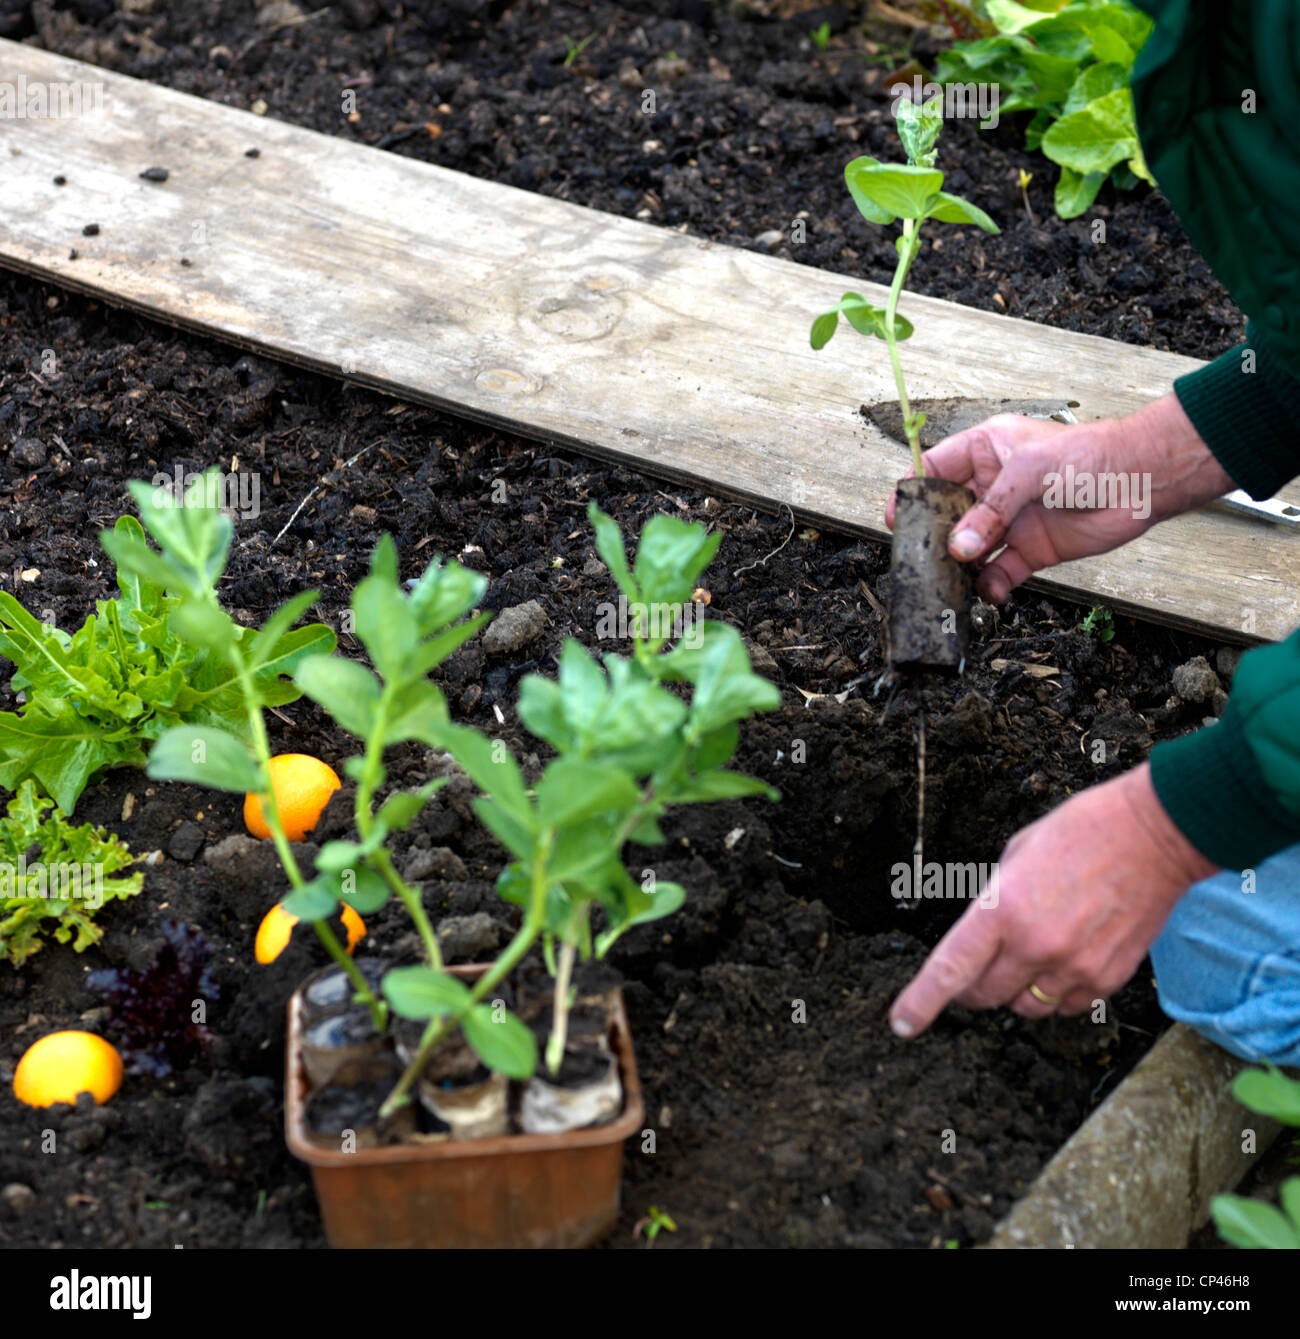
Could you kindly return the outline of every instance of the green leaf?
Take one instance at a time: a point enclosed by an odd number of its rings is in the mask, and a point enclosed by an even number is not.
[[[780,694],[775,686],[752,672],[747,651],[739,634],[727,625],[721,625],[724,630],[708,641],[700,663],[695,693],[691,703],[690,720],[698,733],[708,732],[734,721],[743,719],[755,711],[776,709],[780,702]]]
[[[311,923],[330,919],[337,907],[337,894],[324,879],[315,879],[290,893],[280,904],[285,912],[301,921]]]
[[[565,717],[563,696],[557,683],[540,675],[530,673],[521,682],[516,707],[520,719],[529,731],[562,753],[571,751],[573,736]]]
[[[611,812],[626,814],[636,808],[640,793],[633,779],[623,769],[603,763],[558,757],[548,765],[536,789],[537,820],[540,827],[558,827],[584,819],[593,814]]]
[[[407,668],[411,675],[424,675],[445,661],[451,654],[472,637],[490,620],[491,614],[481,613],[472,618],[448,628],[424,641],[412,655]]]
[[[659,514],[648,520],[641,533],[633,569],[633,577],[640,593],[639,604],[680,606],[688,603],[701,575],[715,556],[722,539],[720,531],[710,534],[702,524],[685,522],[675,517]]]
[[[943,173],[936,169],[910,164],[867,164],[858,158],[846,168],[846,178],[856,203],[860,195],[872,202],[879,212],[888,213],[890,222],[894,216],[916,220],[925,218],[931,203],[943,185]]]
[[[1281,1184],[1279,1190],[1280,1204],[1283,1211],[1295,1227],[1300,1231],[1300,1175],[1289,1178]]]
[[[935,203],[931,205],[927,217],[943,222],[962,224],[967,223],[974,224],[986,232],[996,234],[1001,230],[985,212],[969,202],[944,192],[939,192]]]
[[[1300,1079],[1291,1078],[1279,1069],[1271,1065],[1266,1069],[1248,1069],[1237,1075],[1232,1085],[1233,1094],[1242,1105],[1292,1126],[1300,1126]]]
[[[355,618],[355,632],[365,647],[371,661],[383,679],[391,683],[400,683],[408,677],[407,666],[420,640],[417,618],[396,582],[385,574],[373,572],[355,588],[351,605]]]
[[[845,178],[847,187],[854,202],[860,213],[870,222],[885,226],[894,221],[895,215],[890,211],[879,204],[856,183],[856,175],[858,171],[865,168],[879,166],[879,160],[870,156],[862,156],[851,161],[845,168]]]
[[[1118,163],[1133,159],[1140,151],[1130,90],[1123,87],[1096,99],[1080,110],[1058,120],[1043,136],[1042,151],[1051,160],[1080,174],[1105,173]]]
[[[403,830],[411,824],[431,797],[448,782],[448,778],[436,778],[415,791],[399,791],[389,796],[378,811],[377,820],[389,831]]]
[[[450,724],[441,731],[442,746],[449,751],[457,763],[484,793],[492,798],[503,811],[529,832],[533,831],[535,821],[522,775],[513,756],[501,741],[493,741],[473,728]]]
[[[493,1071],[520,1080],[530,1077],[536,1068],[537,1050],[534,1035],[516,1016],[502,1009],[499,1013],[490,1005],[478,1004],[462,1018],[462,1026],[466,1040],[486,1066]]]
[[[232,646],[238,641],[241,630],[219,606],[209,601],[195,598],[185,598],[173,609],[168,620],[168,627],[179,639],[214,652],[224,659]]]
[[[319,593],[313,589],[300,593],[280,607],[252,638],[247,655],[247,662],[252,670],[257,668],[270,658],[277,644],[319,598]]]
[[[886,323],[887,313],[885,308],[872,305],[862,294],[849,292],[843,295],[838,304],[814,320],[810,340],[815,349],[822,348],[835,332],[839,314],[843,314],[856,331],[862,334],[887,339]],[[900,340],[910,337],[914,328],[907,318],[895,312],[895,337]]]
[[[631,603],[641,600],[640,592],[627,563],[622,534],[616,522],[593,502],[588,507],[588,519],[595,531],[595,541],[597,552],[608,569],[616,584]]]
[[[502,844],[511,854],[522,860],[530,860],[534,853],[534,834],[532,828],[516,818],[495,800],[479,797],[473,803],[473,807],[481,822]]]
[[[155,743],[149,757],[147,772],[152,779],[183,781],[215,789],[238,793],[261,793],[264,781],[258,763],[240,740],[226,731],[191,725],[170,727]]]
[[[1091,206],[1106,178],[1106,172],[1093,172],[1085,176],[1064,166],[1055,188],[1054,203],[1057,214],[1063,219],[1071,219],[1079,216]]]
[[[1277,1207],[1254,1200],[1237,1196],[1219,1194],[1211,1199],[1211,1209],[1216,1226],[1223,1239],[1237,1246],[1276,1249],[1300,1249],[1300,1232]]]
[[[1128,71],[1126,67],[1118,63],[1104,62],[1089,65],[1081,70],[1071,87],[1062,109],[1062,115],[1068,115],[1084,109],[1092,102],[1125,86],[1128,80]]]
[[[456,978],[427,966],[394,968],[385,974],[382,985],[383,995],[395,1012],[404,1018],[422,1020],[445,1015],[460,1017],[471,1007],[470,990]]]
[[[381,875],[369,867],[362,866],[341,871],[339,878],[338,896],[360,914],[367,915],[379,910],[389,900],[390,888]]]
[[[725,771],[714,771],[705,773],[673,787],[665,799],[671,803],[712,801],[738,798],[753,795],[761,795],[773,801],[780,799],[780,792],[761,780],[738,773]]]
[[[810,332],[810,345],[815,350],[819,350],[824,347],[834,335],[838,326],[838,319],[839,309],[837,307],[819,315],[813,321]]]
[[[435,684],[423,678],[415,678],[394,694],[390,702],[383,742],[387,746],[408,740],[417,740],[434,747],[441,747],[448,715],[445,698]]]
[[[435,557],[409,594],[409,606],[415,617],[420,637],[427,638],[440,631],[464,615],[481,600],[487,586],[487,579],[483,575],[454,562],[445,563]]]
[[[310,655],[299,664],[294,675],[294,682],[301,691],[326,710],[341,727],[359,738],[367,738],[373,726],[381,692],[379,683],[372,672],[356,662],[329,655]]]
[[[937,141],[943,126],[942,99],[937,97],[918,106],[907,98],[898,103],[896,113],[896,126],[909,162],[926,167],[932,167],[935,161]]]
[[[330,840],[323,844],[316,857],[316,869],[323,873],[338,873],[346,869],[356,868],[364,858],[365,850],[360,844],[351,841],[339,840]]]
[[[596,958],[603,958],[614,943],[631,928],[663,918],[679,910],[685,903],[686,891],[681,885],[670,881],[656,880],[652,893],[648,892],[619,866],[620,878],[616,878],[619,901],[614,905],[604,903],[609,927],[596,938],[595,951]]]

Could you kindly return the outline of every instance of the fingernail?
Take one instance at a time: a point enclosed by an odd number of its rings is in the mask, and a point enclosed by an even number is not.
[[[955,533],[950,545],[957,555],[963,558],[970,558],[975,556],[981,548],[981,540],[978,534],[970,529],[965,529]]]
[[[895,1018],[890,1020],[891,1029],[896,1036],[905,1039],[912,1037],[915,1030],[912,1024],[904,1018]]]

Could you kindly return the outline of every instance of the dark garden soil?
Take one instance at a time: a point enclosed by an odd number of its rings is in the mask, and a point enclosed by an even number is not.
[[[592,644],[598,604],[611,594],[583,516],[593,497],[630,533],[658,510],[709,523],[725,535],[705,583],[712,615],[735,624],[782,692],[782,708],[746,729],[736,764],[781,788],[781,803],[723,803],[671,818],[665,848],[630,851],[628,864],[689,888],[685,911],[628,935],[611,957],[623,978],[657,1151],[629,1144],[619,1246],[653,1202],[679,1223],[657,1245],[931,1245],[976,1243],[1162,1026],[1146,968],[1115,1000],[1106,1026],[952,1012],[917,1043],[895,1041],[885,1011],[960,906],[895,901],[890,869],[911,858],[916,800],[915,715],[908,700],[876,697],[887,551],[787,522],[248,356],[26,280],[0,276],[0,583],[68,628],[114,588],[94,535],[124,510],[124,480],[213,463],[260,474],[262,514],[241,519],[222,595],[250,623],[307,585],[322,591],[318,615],[336,626],[378,536],[393,533],[408,577],[441,552],[485,572],[493,611],[537,600],[544,614],[515,648],[490,655],[472,641],[439,674],[455,716],[504,738],[533,771],[541,761],[512,708],[521,675],[552,672],[565,636]],[[884,278],[893,248],[855,223],[838,172],[852,152],[890,152],[884,99],[873,98],[838,7],[792,20],[693,6],[406,4],[351,0],[272,29],[245,3],[163,8],[142,0],[82,0],[62,8],[0,0],[0,29],[134,74],[363,141],[505,181],[744,245],[808,210],[808,243],[777,249],[813,264]],[[0,978],[0,1186],[26,1186],[0,1203],[3,1245],[314,1246],[324,1244],[308,1175],[282,1145],[284,1002],[321,956],[307,934],[268,968],[252,962],[253,932],[283,886],[270,848],[242,837],[238,800],[117,772],[88,788],[77,811],[154,857],[141,896],[103,910],[104,941],[81,956],[54,945]],[[1001,611],[983,610],[966,677],[928,690],[927,859],[992,862],[1013,832],[1075,791],[1140,761],[1152,742],[1198,724],[1211,707],[1170,698],[1173,668],[1216,647],[1119,618],[1109,645],[1078,632],[1080,609],[1022,594]],[[1050,169],[1021,153],[1015,126],[984,135],[958,123],[945,146],[951,182],[1008,224],[1001,238],[950,235],[915,270],[920,290],[1077,329],[1210,357],[1234,341],[1241,321],[1155,194],[1105,198],[1108,245],[1050,215]],[[147,961],[168,918],[199,927],[212,943],[219,989],[204,1053],[165,1080],[132,1076],[107,1106],[34,1112],[12,1098],[12,1067],[46,1030],[103,1026],[102,1001],[85,984],[92,969]],[[491,890],[502,852],[470,821],[468,782],[455,777],[401,841],[398,858],[463,961],[493,951],[512,921]],[[273,748],[342,761],[352,744],[302,701],[271,718]],[[390,906],[369,918],[367,950],[400,957],[415,947],[401,914]],[[389,758],[392,784],[416,785],[445,764],[411,748]],[[348,832],[346,787],[328,808],[315,840]],[[800,41],[825,16],[839,34],[825,58]],[[634,96],[651,84],[666,91],[652,126],[635,112]],[[1022,215],[1014,174],[1028,167],[1036,226]],[[563,38],[598,35],[568,70]],[[340,115],[342,84],[356,85],[359,120]],[[56,351],[56,373],[36,376],[44,349]]]

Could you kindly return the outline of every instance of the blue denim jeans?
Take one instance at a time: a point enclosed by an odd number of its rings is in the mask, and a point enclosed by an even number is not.
[[[1262,862],[1255,871],[1255,891],[1244,892],[1242,871],[1224,871],[1193,886],[1179,902],[1151,951],[1161,1007],[1171,1017],[1185,1023],[1234,1054],[1251,1061],[1300,1067],[1300,849],[1297,845]]]

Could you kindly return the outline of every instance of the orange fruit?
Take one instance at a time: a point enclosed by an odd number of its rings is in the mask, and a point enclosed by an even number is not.
[[[269,763],[270,780],[281,822],[288,840],[295,842],[300,841],[314,828],[331,796],[341,785],[339,777],[327,764],[312,756],[301,754],[286,754],[273,757]],[[256,837],[267,839],[272,835],[265,820],[259,795],[250,792],[246,796],[244,807],[244,820],[249,831]]]
[[[349,954],[353,952],[356,946],[366,934],[366,928],[362,919],[355,909],[345,903],[342,908],[341,919],[347,932],[346,949]]]
[[[267,964],[275,960],[289,944],[293,929],[297,923],[297,918],[284,911],[282,905],[276,904],[268,912],[261,922],[255,938],[255,959],[260,964]]]
[[[294,928],[299,920],[286,911],[281,904],[277,904],[267,913],[258,929],[255,941],[255,958],[258,963],[267,964],[275,960],[288,945]],[[350,955],[366,933],[366,928],[359,914],[349,905],[343,904],[341,916],[346,932],[346,950]]]
[[[49,1034],[34,1043],[21,1058],[14,1074],[13,1089],[18,1100],[32,1107],[46,1107],[59,1102],[75,1103],[78,1093],[90,1091],[98,1104],[102,1104],[114,1095],[120,1086],[123,1078],[123,1062],[117,1050],[103,1038],[87,1032],[71,1030]]]

